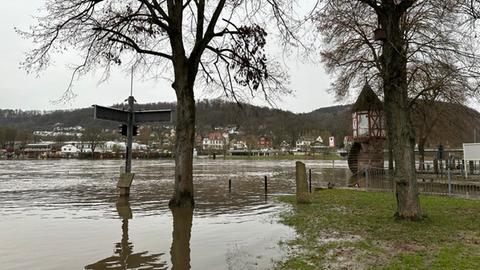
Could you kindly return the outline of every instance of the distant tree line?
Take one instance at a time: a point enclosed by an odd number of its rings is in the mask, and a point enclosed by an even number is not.
[[[273,140],[273,146],[277,147],[284,141],[293,146],[297,140],[303,137],[316,137],[321,136],[325,141],[330,136],[335,136],[337,146],[342,146],[344,137],[351,134],[351,109],[349,105],[334,106],[320,109],[307,113],[296,114],[288,111],[266,107],[261,107],[248,104],[238,104],[221,100],[198,100],[196,103],[197,117],[196,121],[197,133],[204,135],[218,127],[235,127],[253,141],[260,136],[266,136]],[[413,114],[413,122],[417,132],[417,142],[420,149],[435,147],[441,143],[448,147],[459,147],[464,142],[473,141],[473,127],[480,124],[480,114],[476,111],[461,105],[434,101],[426,103],[418,103]],[[27,140],[34,141],[39,139],[32,135],[33,130],[52,130],[57,122],[67,127],[80,125],[90,131],[101,128],[114,130],[118,127],[117,123],[93,120],[93,108],[84,108],[75,110],[46,112],[14,110],[0,110],[0,143],[5,144],[12,141]],[[175,109],[175,103],[159,103],[137,104],[138,110]],[[144,129],[137,138],[143,143],[148,143],[152,130],[159,131],[163,128],[154,126]],[[120,139],[115,134],[104,134],[102,138],[111,140]],[[54,141],[62,142],[74,139],[60,136]],[[123,104],[117,104],[113,107],[122,108]]]
[[[7,148],[14,145],[14,142],[18,141],[16,142],[26,143],[29,141],[33,140],[33,136],[30,132],[22,130],[18,130],[14,128],[8,127],[1,127],[0,125],[0,149]]]

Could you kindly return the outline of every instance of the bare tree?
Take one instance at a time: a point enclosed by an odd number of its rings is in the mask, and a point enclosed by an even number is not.
[[[275,95],[289,93],[283,84],[286,77],[278,64],[272,65],[272,61],[268,60],[264,49],[267,34],[262,24],[276,19],[280,35],[285,38],[286,43],[294,42],[293,34],[295,23],[288,15],[294,7],[294,1],[256,0],[222,0],[216,1],[194,0],[130,0],[126,1],[104,0],[49,0],[47,4],[46,13],[30,31],[21,33],[35,42],[37,46],[26,58],[25,65],[29,70],[38,71],[48,66],[51,54],[74,48],[82,53],[83,61],[74,69],[72,80],[96,68],[103,68],[107,77],[112,66],[124,64],[133,66],[144,74],[152,74],[156,77],[165,76],[172,78],[172,85],[177,97],[175,163],[175,191],[170,206],[194,206],[192,167],[192,154],[195,130],[195,111],[194,88],[197,82],[222,87],[226,96],[238,100],[242,96],[238,90],[242,87],[247,88],[250,95],[260,94],[269,100]],[[168,71],[173,71],[168,75],[161,75]]]
[[[95,155],[95,151],[97,147],[102,145],[101,144],[103,143],[104,139],[103,133],[101,128],[93,126],[85,128],[85,130],[81,138],[82,141],[88,143],[90,146],[92,159],[94,159]]]
[[[417,219],[422,217],[416,184],[414,151],[415,137],[410,115],[414,102],[418,99],[432,99],[455,101],[462,101],[478,92],[479,75],[478,55],[475,50],[475,44],[462,16],[464,12],[466,1],[414,0],[359,0],[355,1],[337,0],[324,1],[321,11],[317,13],[316,20],[319,31],[323,34],[325,46],[322,53],[322,60],[326,63],[328,71],[337,76],[333,88],[340,97],[346,95],[352,87],[359,87],[367,78],[377,89],[381,89],[385,104],[389,144],[395,164],[394,178],[396,185],[397,207],[397,216],[402,218]],[[376,40],[372,37],[375,32]]]

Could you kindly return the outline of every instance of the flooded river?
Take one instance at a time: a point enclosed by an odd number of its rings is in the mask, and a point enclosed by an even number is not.
[[[134,160],[132,170],[136,173],[129,200],[119,200],[116,195],[116,179],[123,164],[121,160],[92,161],[80,160],[48,160],[0,161],[0,269],[213,269],[271,269],[275,261],[281,260],[285,252],[277,243],[295,237],[295,232],[290,228],[278,223],[277,215],[289,208],[275,199],[278,194],[293,194],[295,190],[295,161],[232,161],[199,159],[194,161],[194,178],[196,205],[194,213],[186,211],[170,211],[167,205],[173,190],[173,160]],[[313,186],[324,185],[333,179],[340,185],[346,185],[349,177],[345,162],[337,161],[332,171],[332,161],[305,161],[307,168],[312,169]],[[264,193],[264,175],[268,176],[268,197]],[[228,193],[228,179],[232,179],[232,192]]]

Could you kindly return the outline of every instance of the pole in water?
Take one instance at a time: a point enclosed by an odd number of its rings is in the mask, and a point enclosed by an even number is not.
[[[312,193],[312,171],[313,170],[309,169],[309,192]]]
[[[264,186],[265,194],[267,194],[267,176],[264,176]]]
[[[230,178],[229,180],[229,184],[228,182],[229,188],[229,193],[231,193],[232,184],[232,180]]]

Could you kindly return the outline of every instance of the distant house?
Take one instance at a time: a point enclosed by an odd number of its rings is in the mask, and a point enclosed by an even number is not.
[[[104,146],[103,146],[106,152],[110,152],[125,151],[126,147],[126,146],[125,142],[109,141],[108,141],[104,143]]]
[[[27,158],[37,158],[41,156],[46,156],[52,153],[53,147],[53,143],[49,142],[42,142],[44,143],[40,143],[28,144],[24,146],[23,153]]]
[[[315,139],[312,137],[302,137],[296,141],[296,151],[299,152],[306,152],[310,150],[310,146],[315,142]]]
[[[334,148],[336,147],[335,138],[334,136],[330,136],[329,139],[329,146],[330,148]]]
[[[76,157],[80,153],[80,149],[79,149],[73,145],[69,144],[68,144],[61,147],[61,156],[66,157]]]
[[[73,145],[69,144],[65,145],[61,147],[61,152],[63,153],[70,154],[74,153],[78,153],[81,151],[78,148]]]
[[[146,144],[144,144],[132,143],[132,150],[137,151],[144,151],[148,150],[148,148]]]
[[[284,141],[282,141],[280,145],[280,151],[285,152],[289,152],[291,149],[290,144],[288,142]]]
[[[80,153],[91,153],[92,151],[92,145],[90,142],[74,141],[67,141],[64,146],[69,145],[71,145],[78,149]],[[106,151],[105,144],[104,142],[96,142],[94,146],[95,146],[95,152],[104,152]]]
[[[37,136],[48,137],[65,136],[72,137],[76,137],[80,138],[83,134],[82,133],[84,130],[84,128],[80,126],[68,127],[64,127],[60,126],[63,124],[59,123],[56,123],[52,131],[42,130],[33,131],[33,135]]]
[[[261,136],[258,138],[257,147],[260,149],[271,149],[272,147],[272,140],[266,136]]]
[[[310,152],[317,153],[323,152],[324,150],[328,148],[325,144],[321,136],[318,136],[310,145]]]
[[[236,126],[232,126],[227,128],[228,130],[228,134],[231,135],[238,135],[239,133],[238,128]]]
[[[248,148],[246,142],[247,141],[239,140],[235,140],[231,142],[231,145],[230,150],[247,150]]]
[[[222,150],[226,144],[228,140],[228,133],[226,133],[219,131],[215,131],[208,133],[208,135],[202,139],[202,149],[205,150]]]

